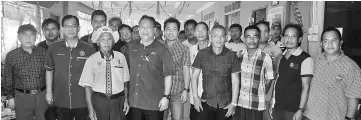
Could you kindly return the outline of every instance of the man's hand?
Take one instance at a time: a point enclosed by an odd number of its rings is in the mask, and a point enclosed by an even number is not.
[[[193,97],[194,101],[194,105],[195,109],[199,112],[203,111],[202,103],[201,99],[197,96],[198,97]]]
[[[96,114],[94,109],[93,108],[89,108],[89,116],[90,120],[97,120]]]
[[[130,107],[131,106],[129,106],[127,98],[126,98],[124,102],[123,110],[125,113],[126,116],[129,111]]]
[[[53,100],[53,96],[52,92],[47,92],[46,95],[46,100],[50,106],[51,104],[52,106]]]
[[[235,110],[236,106],[235,106],[231,103],[224,108],[222,109],[228,109],[228,110],[225,116],[228,117],[229,117],[235,113]]]
[[[8,108],[13,109],[15,109],[15,98],[11,98],[13,99],[9,99],[8,102]]]
[[[188,93],[185,89],[184,91],[183,89],[181,97],[181,101],[184,103],[187,102],[188,98]]]
[[[299,110],[294,114],[293,119],[294,120],[302,120],[302,112]]]
[[[163,111],[167,109],[168,108],[169,100],[167,98],[163,97],[160,101],[158,107],[160,107],[160,111]]]

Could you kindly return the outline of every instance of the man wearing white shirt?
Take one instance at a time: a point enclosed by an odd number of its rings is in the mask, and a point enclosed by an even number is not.
[[[113,33],[110,27],[103,26],[93,33],[99,35],[97,42],[101,50],[92,55],[86,60],[82,74],[79,81],[79,86],[85,87],[86,97],[89,112],[89,116],[91,120],[99,119],[100,120],[125,120],[125,114],[127,114],[129,110],[129,106],[127,98],[127,93],[128,89],[127,86],[129,79],[129,72],[127,62],[124,55],[122,53],[111,50],[114,43]]]
[[[209,29],[207,24],[203,22],[200,22],[196,25],[195,30],[195,38],[196,36],[198,43],[190,47],[190,53],[191,63],[193,64],[194,61],[200,49],[206,48],[210,46],[210,43],[207,38]],[[192,105],[191,104],[190,115],[190,120],[196,120],[196,116],[198,112],[196,110],[193,105],[194,104],[193,99],[193,94],[191,89],[190,91],[190,102]],[[198,81],[198,94],[200,98],[203,92],[202,81],[202,73],[200,73]],[[192,76],[194,68],[191,67],[190,71]],[[190,87],[191,88],[192,90],[192,87]]]
[[[193,19],[189,19],[191,20],[187,20],[184,25],[185,35],[186,33],[187,39],[188,40],[183,41],[182,44],[184,44],[190,48],[192,46],[193,46],[197,44],[197,39],[194,35],[195,31],[195,26],[196,28],[197,22]]]
[[[239,24],[235,23],[230,26],[231,38],[226,44],[225,42],[225,47],[226,47],[231,50],[235,52],[239,52],[239,51],[247,49],[246,48],[246,47],[242,40],[241,41],[242,31],[242,26]]]

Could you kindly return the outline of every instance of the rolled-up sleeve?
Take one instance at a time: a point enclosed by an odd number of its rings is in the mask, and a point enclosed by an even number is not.
[[[79,82],[78,84],[83,87],[86,86],[93,87],[94,81],[93,66],[93,62],[92,57],[89,57],[86,61],[84,65],[82,73],[80,77]]]
[[[50,46],[47,51],[46,54],[46,55],[44,59],[44,69],[50,71],[54,69],[55,63],[54,63],[52,54],[53,48],[54,47]]]
[[[163,76],[167,76],[175,74],[174,73],[174,69],[172,63],[173,65],[173,61],[172,56],[169,50],[167,48],[164,52],[164,54],[162,56]]]
[[[349,71],[348,74],[345,78],[347,79],[345,80],[347,83],[347,87],[345,91],[346,93],[346,97],[351,98],[356,98],[361,99],[361,70],[359,66],[356,63],[350,66],[352,66],[350,73]]]
[[[129,72],[128,64],[125,56],[123,55],[122,59],[122,63],[124,63],[123,68],[123,73],[124,79],[123,77],[124,82],[125,82],[129,81],[130,77]]]

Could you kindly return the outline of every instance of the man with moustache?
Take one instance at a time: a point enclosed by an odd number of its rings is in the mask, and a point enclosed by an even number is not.
[[[194,69],[192,76],[192,82],[194,105],[195,109],[199,112],[195,119],[200,120],[230,120],[232,115],[234,114],[237,103],[237,99],[239,91],[239,77],[238,73],[241,69],[235,52],[232,51],[225,47],[224,46],[226,40],[225,37],[226,30],[222,25],[217,25],[212,28],[211,33],[210,41],[212,43],[210,47],[200,50],[196,57],[192,66]],[[203,74],[203,83],[202,85],[204,90],[201,98],[199,97],[198,92],[198,80],[201,69]]]
[[[190,52],[191,62],[192,65],[199,51],[210,46],[210,43],[208,39],[208,33],[209,29],[207,24],[203,22],[198,22],[195,29],[195,36],[197,39],[197,44],[189,48]],[[190,89],[191,89],[189,93],[190,97],[189,101],[190,101],[191,106],[190,107],[189,116],[190,120],[196,120],[196,117],[198,113],[195,108],[194,105],[193,98],[193,94],[192,85],[189,86],[191,86]],[[203,76],[202,72],[200,72],[198,80],[198,90],[194,90],[198,92],[199,97],[201,97],[203,92],[202,81],[202,76]],[[191,65],[190,74],[191,76],[194,70],[194,69]],[[190,84],[192,84],[191,82]]]
[[[60,30],[60,23],[57,21],[51,18],[47,18],[49,19],[45,19],[42,24],[42,30],[46,40],[41,42],[36,45],[45,49],[49,49],[48,48],[52,42],[55,42],[53,41],[59,40]]]
[[[308,118],[305,119],[316,120],[355,120],[355,114],[357,110],[359,100],[357,100],[361,98],[361,70],[357,63],[343,53],[341,46],[343,42],[341,38],[341,34],[339,30],[333,27],[328,28],[324,29],[321,35],[321,45],[324,51],[323,53],[316,56],[314,60],[314,75],[311,84],[308,101],[307,102],[304,115]]]
[[[172,120],[182,120],[186,119],[184,117],[183,119],[185,104],[188,100],[189,94],[188,94],[190,90],[189,84],[190,80],[189,68],[190,64],[190,55],[189,48],[185,45],[180,42],[178,38],[178,33],[180,29],[180,23],[177,19],[173,18],[168,18],[164,23],[164,27],[165,37],[166,39],[165,44],[171,53],[173,58],[173,67],[175,71],[175,73],[172,77],[172,83],[171,94],[170,105],[172,116]]]
[[[79,19],[75,16],[71,15],[66,15],[62,20],[62,25],[65,38],[66,39],[53,42],[49,48],[48,48],[44,62],[44,64],[46,71],[46,99],[49,104],[54,104],[56,110],[57,120],[84,120],[88,119],[88,110],[85,98],[85,89],[78,85],[80,76],[83,69],[84,64],[87,58],[95,52],[95,48],[90,44],[84,41],[79,40],[78,36],[77,36],[80,29],[79,23]]]
[[[101,50],[92,55],[86,60],[81,77],[80,76],[79,85],[85,87],[86,99],[89,111],[89,116],[91,120],[125,120],[125,116],[128,112],[129,108],[128,100],[127,96],[128,90],[129,72],[127,62],[124,55],[122,53],[112,50],[112,46],[114,45],[114,41],[115,31],[108,27],[104,26],[95,31],[93,33],[100,36],[94,36],[98,39],[97,42]]]
[[[154,35],[156,30],[154,18],[146,15],[143,15],[139,22],[139,33],[142,40],[132,42],[129,47],[130,65],[130,71],[129,98],[131,109],[130,107],[129,115],[131,120],[159,120],[163,118],[163,111],[167,109],[169,104],[171,87],[172,85],[172,75],[174,75],[173,65],[173,61],[171,53],[164,45],[154,40]]]
[[[296,24],[289,24],[284,27],[283,34],[284,38],[283,41],[287,49],[283,54],[278,67],[279,73],[278,71],[279,76],[276,82],[274,92],[273,107],[272,113],[273,119],[278,120],[302,120],[303,112],[304,112],[306,103],[308,98],[310,83],[313,76],[313,61],[309,54],[303,51],[300,47],[302,39],[303,34],[302,27]]]
[[[182,44],[184,44],[188,46],[189,47],[193,46],[194,45],[197,43],[197,40],[195,36],[194,37],[195,28],[197,24],[197,23],[194,19],[190,19],[186,21],[184,25],[184,30],[187,37],[187,40],[183,41]]]
[[[272,59],[269,55],[262,51],[259,47],[261,30],[256,25],[252,25],[245,28],[244,34],[245,38],[245,42],[247,49],[239,53],[239,57],[241,69],[242,69],[240,73],[241,78],[240,87],[240,93],[237,106],[235,115],[233,117],[234,120],[262,120],[263,116],[263,113],[266,109],[266,94],[269,89],[274,78],[274,73],[273,68]]]
[[[42,24],[42,30],[46,40],[39,43],[38,44],[37,46],[41,47],[47,50],[51,43],[57,40],[59,40],[60,30],[60,23],[57,21],[51,18],[47,18],[49,19],[44,20]],[[45,116],[46,120],[54,120],[56,119],[55,110],[53,106],[50,106],[47,110],[45,114]]]
[[[92,12],[91,19],[91,24],[93,28],[93,32],[94,31],[101,27],[106,26],[107,21],[107,17],[106,13],[102,10],[96,10]],[[91,33],[89,34],[84,36],[79,39],[82,41],[83,41],[87,42],[95,47],[96,50],[99,51],[99,47],[96,43],[96,41],[92,36],[93,33]]]

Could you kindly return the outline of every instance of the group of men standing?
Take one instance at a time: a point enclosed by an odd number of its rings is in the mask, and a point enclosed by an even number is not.
[[[221,25],[215,25],[211,30],[205,22],[197,22],[193,19],[185,21],[184,28],[186,38],[183,42],[179,40],[180,22],[175,18],[168,18],[164,23],[163,32],[153,17],[145,15],[139,20],[139,26],[131,27],[122,23],[121,19],[111,18],[107,27],[107,15],[101,10],[97,10],[92,13],[91,22],[94,29],[92,33],[81,38],[77,36],[80,29],[78,17],[71,15],[65,15],[60,23],[52,19],[46,19],[42,24],[42,29],[46,40],[35,46],[37,30],[31,24],[19,26],[17,39],[21,42],[21,47],[15,49],[7,54],[5,64],[3,86],[10,106],[15,108],[17,120],[28,120],[32,119],[41,120],[88,120],[160,120],[164,119],[164,111],[170,108],[172,120],[279,120],[300,120],[304,119],[317,120],[342,119],[353,120],[357,109],[358,101],[361,97],[361,71],[355,62],[343,54],[340,48],[342,41],[340,32],[334,28],[326,28],[322,33],[321,38],[322,48],[326,51],[313,59],[299,47],[302,42],[303,32],[302,27],[296,24],[287,24],[282,31],[282,40],[278,37],[270,37],[270,26],[268,21],[261,21],[254,25],[247,26],[242,33],[242,25],[232,24],[229,29],[232,40],[226,41],[226,28]],[[64,39],[59,39],[59,33],[64,34]],[[271,29],[282,30],[280,25]],[[284,46],[287,50],[282,50],[280,46]],[[244,40],[240,39],[243,33]],[[165,40],[162,39],[163,33]]]

